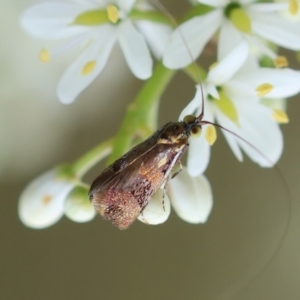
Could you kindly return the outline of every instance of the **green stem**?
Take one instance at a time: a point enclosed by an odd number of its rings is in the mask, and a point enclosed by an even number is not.
[[[72,169],[75,174],[80,178],[82,178],[86,172],[90,169],[102,159],[110,154],[112,150],[113,140],[114,139],[110,139],[98,145],[78,159],[75,162],[72,166]]]
[[[159,63],[155,69],[151,78],[147,80],[132,104],[129,105],[126,115],[120,128],[115,138],[113,146],[113,150],[108,160],[108,164],[112,163],[126,152],[132,145],[132,141],[135,134],[139,133],[143,135],[148,134],[156,129],[156,120],[159,100],[165,89],[175,73],[175,71],[168,69]]]

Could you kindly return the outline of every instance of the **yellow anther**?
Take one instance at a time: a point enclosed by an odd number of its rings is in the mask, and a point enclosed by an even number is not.
[[[289,7],[288,9],[291,15],[296,15],[298,13],[299,9],[299,5],[297,1],[298,0],[289,0]]]
[[[289,121],[289,119],[286,113],[282,110],[278,109],[274,109],[272,114],[272,118],[278,122],[279,123],[288,123]]]
[[[40,51],[39,58],[42,62],[46,63],[50,61],[50,53],[44,48]]]
[[[280,68],[287,67],[289,64],[287,58],[284,56],[278,56],[274,61],[274,65],[276,68]]]
[[[205,137],[209,145],[212,146],[215,142],[217,138],[217,135],[215,127],[212,125],[207,125],[205,135]]]
[[[89,74],[94,70],[96,65],[96,61],[90,61],[86,63],[82,69],[81,74],[84,76]]]
[[[269,83],[266,83],[259,85],[255,90],[257,94],[258,97],[263,97],[273,90],[274,87],[270,84]]]
[[[240,31],[244,33],[251,34],[252,32],[251,20],[250,19],[247,14],[243,9],[239,8],[234,8],[230,13],[230,19],[233,25]]]
[[[119,11],[117,7],[114,5],[108,5],[106,9],[107,11],[108,18],[111,22],[115,24],[116,23],[117,23],[120,17],[119,15]]]

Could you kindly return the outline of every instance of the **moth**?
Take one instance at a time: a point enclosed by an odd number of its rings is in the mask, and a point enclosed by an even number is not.
[[[91,186],[89,193],[89,197],[94,207],[104,219],[109,220],[120,229],[127,229],[133,222],[142,212],[158,189],[162,188],[164,189],[169,180],[180,172],[181,168],[181,158],[189,146],[189,138],[200,136],[203,124],[212,124],[207,121],[203,121],[203,112],[197,117],[188,114],[181,122],[169,122],[162,127],[147,139],[133,148],[128,152],[105,169],[94,181]],[[180,167],[179,171],[175,173],[173,171],[176,164]]]

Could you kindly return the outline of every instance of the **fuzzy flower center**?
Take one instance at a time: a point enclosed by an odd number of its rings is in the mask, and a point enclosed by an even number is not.
[[[226,7],[224,11],[224,15],[229,19],[235,28],[242,32],[247,34],[251,34],[252,32],[251,21],[249,17],[245,11],[243,9],[240,4],[236,2],[233,2],[226,6]]]

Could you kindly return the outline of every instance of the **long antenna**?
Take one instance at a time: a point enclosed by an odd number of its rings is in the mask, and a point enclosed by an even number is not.
[[[192,60],[192,64],[194,65],[196,73],[197,80],[199,85],[201,89],[202,105],[201,112],[198,117],[197,117],[199,121],[202,120],[202,119],[204,115],[204,95],[202,83],[201,79],[197,66],[195,59],[193,57],[189,47],[188,46],[187,40],[185,38],[181,30],[179,29],[178,28],[178,32],[185,46],[188,53],[188,54]],[[179,25],[175,19],[167,9],[157,0],[152,0],[153,3],[169,18],[175,28],[176,27]]]
[[[253,281],[271,265],[275,259],[281,248],[286,238],[289,227],[290,227],[291,219],[292,206],[291,195],[289,187],[285,177],[279,168],[268,157],[252,144],[248,141],[239,135],[232,131],[218,124],[203,120],[204,114],[204,96],[203,87],[201,81],[200,75],[198,71],[197,65],[188,46],[188,44],[180,28],[177,28],[179,34],[185,47],[187,52],[192,60],[196,72],[196,76],[201,89],[202,103],[202,107],[200,115],[197,118],[198,122],[202,125],[210,124],[228,132],[238,138],[249,146],[265,159],[270,165],[273,165],[275,171],[280,179],[286,194],[288,196],[287,221],[284,228],[277,245],[275,249],[271,255],[264,264],[263,267],[258,270],[255,270],[254,275],[245,275],[239,279],[237,283],[230,287],[217,298],[220,300],[226,300],[231,296],[238,293],[244,287]],[[151,0],[154,5],[160,10],[169,18],[172,23],[174,27],[179,26],[175,19],[165,7],[157,0]]]

